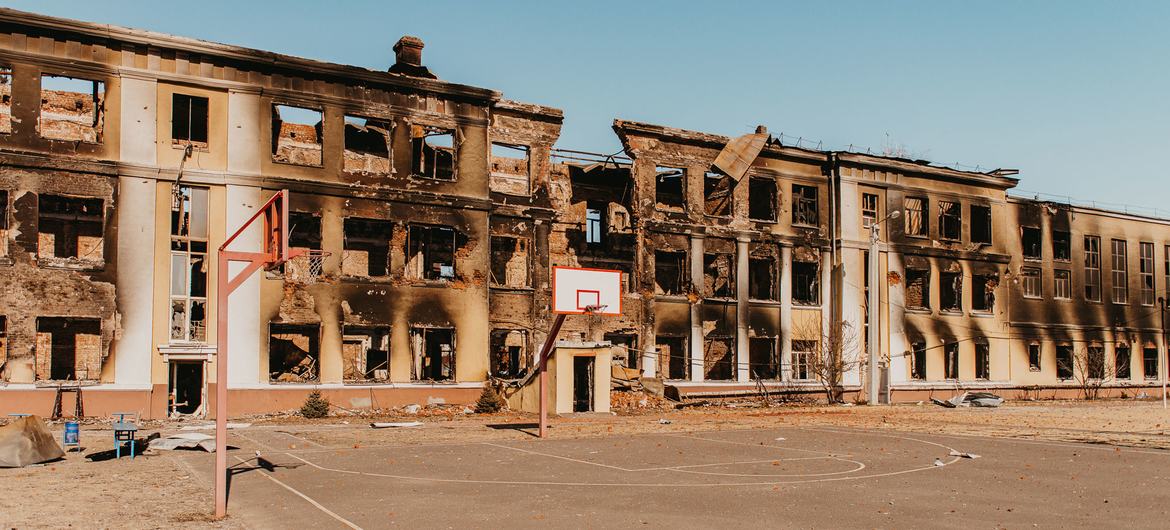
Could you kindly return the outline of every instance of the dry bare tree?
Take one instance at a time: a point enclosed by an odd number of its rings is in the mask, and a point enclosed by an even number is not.
[[[1086,346],[1074,350],[1071,359],[1058,358],[1058,367],[1071,373],[1075,382],[1080,389],[1082,397],[1087,400],[1094,400],[1099,397],[1101,388],[1112,379],[1116,372],[1111,373],[1108,369],[1104,347],[1098,346]],[[1123,361],[1128,363],[1127,359]]]
[[[844,390],[843,381],[845,374],[858,368],[862,363],[861,349],[857,330],[847,322],[832,322],[825,328],[819,319],[808,319],[794,327],[794,337],[803,337],[807,340],[793,340],[793,370],[806,370],[803,374],[793,374],[793,378],[814,378],[823,387],[828,403],[844,403]],[[817,337],[815,341],[806,338]],[[802,347],[797,348],[798,342]]]

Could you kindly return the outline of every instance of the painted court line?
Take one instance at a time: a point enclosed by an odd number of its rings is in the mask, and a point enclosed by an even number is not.
[[[308,502],[319,510],[351,529],[356,530],[362,530],[360,527],[325,507],[310,497],[265,472],[260,474],[265,477]],[[235,459],[242,463],[246,463],[247,461],[236,456]]]

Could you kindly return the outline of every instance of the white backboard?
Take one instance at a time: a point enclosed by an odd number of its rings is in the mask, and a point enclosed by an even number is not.
[[[614,316],[621,314],[621,270],[614,270],[553,266],[552,271],[552,312],[562,314],[578,314],[585,313],[588,306],[602,306],[594,314]]]

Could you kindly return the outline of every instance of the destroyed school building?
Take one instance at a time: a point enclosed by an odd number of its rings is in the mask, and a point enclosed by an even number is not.
[[[1014,197],[1012,171],[969,172],[904,159],[786,147],[762,130],[741,175],[728,175],[713,164],[731,138],[620,120],[613,122],[625,154],[607,157],[553,149],[563,120],[560,110],[503,99],[499,92],[439,80],[422,61],[423,42],[406,36],[394,46],[394,65],[382,72],[130,29],[0,9],[0,413],[49,413],[60,385],[82,385],[87,415],[135,409],[147,417],[210,413],[215,386],[217,250],[229,234],[281,188],[291,190],[291,246],[328,251],[318,283],[306,282],[309,264],[299,260],[249,278],[231,297],[229,381],[233,414],[292,409],[315,387],[346,408],[386,407],[436,398],[470,403],[488,377],[517,378],[527,373],[550,325],[550,266],[563,265],[625,270],[622,317],[569,317],[562,339],[611,342],[621,364],[687,393],[733,393],[762,385],[776,392],[816,392],[816,355],[831,322],[839,321],[858,338],[852,357],[865,357],[868,225],[900,212],[880,224],[879,351],[892,400],[905,400],[964,387],[1015,393],[1032,386],[1071,397],[1081,373],[1133,394],[1155,383],[1165,358],[1158,304],[1170,283],[1170,221]],[[861,366],[851,366],[842,381],[852,393],[865,383]],[[245,233],[240,250],[259,250],[260,229]]]

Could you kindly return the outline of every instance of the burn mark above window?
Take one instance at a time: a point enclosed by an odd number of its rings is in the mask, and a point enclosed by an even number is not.
[[[392,173],[390,151],[390,133],[393,128],[393,123],[356,116],[346,115],[344,119],[344,171],[351,173],[360,173],[386,175]]]
[[[49,139],[95,143],[102,142],[104,119],[105,82],[100,81],[61,76],[42,75],[39,126],[40,136]]]
[[[732,198],[735,181],[722,173],[715,171],[709,171],[704,173],[704,184],[705,214],[709,216],[722,217],[729,217],[732,213]]]
[[[956,241],[961,240],[961,234],[962,218],[960,204],[956,202],[944,201],[939,201],[939,235],[940,239]]]
[[[435,126],[411,125],[411,142],[412,150],[411,154],[412,174],[424,178],[443,181],[454,181],[456,177],[456,135],[454,129]]]
[[[7,65],[0,65],[0,134],[6,134],[12,132],[12,73],[11,67]]]
[[[816,227],[819,223],[818,200],[818,191],[816,187],[796,184],[792,184],[792,223],[795,225]]]
[[[175,93],[172,97],[171,137],[173,145],[190,145],[197,149],[207,149],[208,145],[209,113],[209,98],[185,94]]]
[[[655,294],[672,295],[685,294],[688,289],[689,279],[687,275],[688,268],[686,252],[655,251]]]
[[[389,249],[394,227],[392,222],[384,220],[356,218],[346,218],[344,222],[344,255],[342,263],[342,275],[353,277],[380,277],[389,275]]]
[[[993,237],[991,207],[983,205],[970,205],[971,238],[971,242],[987,245],[991,245]]]
[[[320,110],[278,104],[272,106],[272,144],[273,160],[277,162],[298,165],[318,167],[322,165],[322,114]]]
[[[492,142],[491,147],[490,172],[490,187],[492,191],[510,195],[525,196],[531,194],[530,183],[530,150],[528,146]]]
[[[529,270],[530,264],[529,239],[506,236],[491,236],[491,261],[490,265],[491,285],[512,288],[523,288],[529,286]]]
[[[104,261],[103,226],[104,218],[103,201],[99,199],[67,197],[50,195],[40,195],[38,199],[39,208],[38,235],[38,257],[43,258],[62,258],[88,262],[100,263]]]
[[[455,264],[456,233],[453,228],[445,226],[413,224],[409,226],[407,269],[409,276],[416,279],[435,280],[454,280],[456,275]]]
[[[762,177],[749,177],[749,218],[756,221],[777,222],[777,202],[778,198],[776,181],[770,178]]]
[[[1042,236],[1041,229],[1037,227],[1021,226],[1022,250],[1024,259],[1038,260],[1042,259]]]
[[[685,190],[686,170],[681,168],[657,166],[655,181],[655,197],[657,208],[682,211],[685,207]]]

